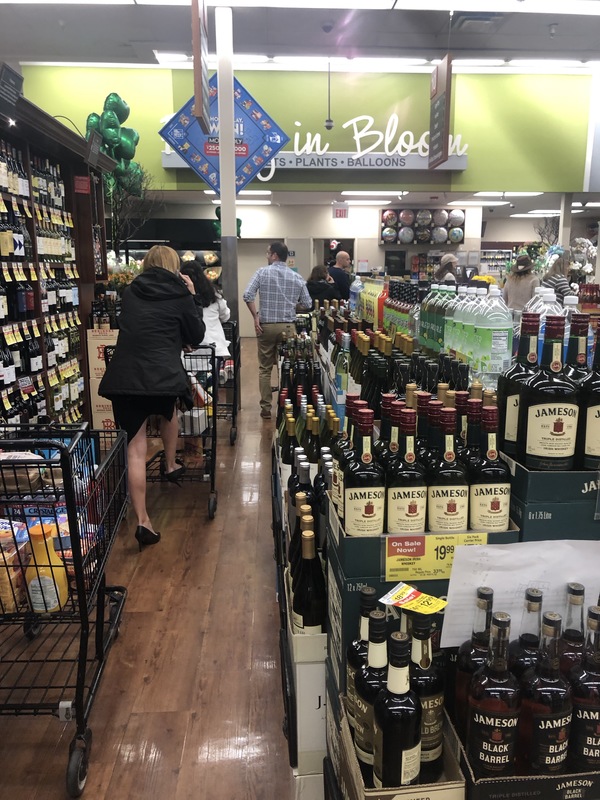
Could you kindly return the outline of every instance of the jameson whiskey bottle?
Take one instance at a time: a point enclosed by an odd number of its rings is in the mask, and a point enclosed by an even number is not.
[[[537,370],[537,357],[540,314],[524,313],[521,320],[521,328],[518,353],[514,364],[498,378],[497,396],[500,419],[498,448],[511,456],[515,457],[517,450],[518,425],[519,413],[519,393],[521,384],[533,376]]]
[[[344,469],[344,523],[346,534],[350,536],[380,536],[384,530],[385,502],[385,475],[383,469],[373,458],[372,439],[374,412],[368,408],[358,411],[354,440],[354,460]]]
[[[472,462],[469,470],[470,486],[469,516],[471,529],[492,532],[505,532],[509,526],[510,496],[510,472],[506,463],[499,458],[497,441],[498,419],[498,407],[485,405],[482,409],[481,430],[481,456],[478,462]]]
[[[596,471],[600,469],[600,325],[596,332],[596,339],[593,364],[591,372],[579,383],[580,398],[579,407],[579,422],[577,434],[576,453],[577,469],[592,470]]]
[[[494,612],[492,619],[489,650],[485,665],[474,674],[469,690],[469,712],[467,728],[467,754],[476,778],[497,777],[513,774],[517,739],[517,728],[521,701],[518,681],[508,669],[507,652],[510,635],[511,616],[503,612]]]
[[[410,638],[403,632],[393,632],[390,637],[389,646],[389,660],[387,686],[380,691],[374,703],[373,781],[376,788],[395,787],[419,783],[421,752],[421,727],[422,712],[420,699],[410,687],[409,665],[411,646]]]
[[[600,606],[590,606],[587,615],[587,639],[584,658],[581,665],[574,668],[570,676],[572,692],[573,712],[569,748],[569,772],[600,771]]]
[[[522,699],[519,732],[517,763],[520,772],[524,774],[540,774],[547,775],[558,774],[563,771],[567,757],[572,712],[571,689],[567,680],[560,675],[558,646],[561,633],[561,616],[552,612],[543,614],[542,627],[542,641],[539,661],[535,668],[525,674],[521,683],[521,695]]]
[[[456,461],[455,448],[456,409],[443,408],[441,414],[441,427],[444,443],[442,455],[436,463],[432,465],[428,473],[428,527],[430,531],[466,531],[468,526],[468,512],[469,490],[466,471],[463,465]]]
[[[355,675],[355,749],[365,786],[373,788],[373,706],[379,692],[386,684],[388,659],[387,654],[386,616],[384,611],[374,610],[369,614],[369,637],[367,663]]]
[[[520,680],[527,671],[537,665],[539,659],[540,637],[542,617],[542,606],[543,594],[538,588],[528,588],[525,593],[525,601],[521,625],[521,630],[518,638],[510,642],[508,652],[508,663],[510,671]]]
[[[568,677],[572,668],[579,665],[582,661],[585,641],[584,624],[584,611],[585,589],[581,583],[568,583],[567,588],[567,599],[564,628],[559,647],[560,653],[560,668],[563,675]]]
[[[387,532],[393,534],[398,534],[403,532],[421,533],[425,531],[427,497],[427,485],[424,467],[416,460],[415,445],[416,423],[416,412],[412,409],[400,409],[399,414],[399,423],[397,428],[394,423],[392,436],[397,436],[397,441],[390,441],[390,447],[396,457],[389,459],[386,477],[386,490]]]
[[[571,318],[571,324],[567,350],[565,367],[564,371],[566,376],[570,378],[578,385],[589,373],[589,369],[587,363],[587,341],[590,319],[588,314],[573,314]]]
[[[518,458],[526,468],[536,470],[569,470],[573,469],[578,418],[578,406],[579,394],[576,383],[564,374],[562,355],[565,317],[547,316],[546,327],[540,370],[521,386],[519,416]]]
[[[367,657],[369,630],[369,613],[377,608],[377,592],[373,587],[363,586],[360,592],[360,618],[358,636],[348,644],[346,655],[346,708],[350,725],[353,730],[355,723],[355,675],[366,663]]]
[[[420,783],[431,783],[438,780],[443,770],[443,757],[442,752],[444,709],[444,673],[439,661],[433,658],[432,639],[432,627],[430,617],[415,613],[412,617],[412,642],[410,672],[410,687],[420,699],[422,711],[421,726],[421,760]]]
[[[477,589],[472,634],[471,638],[462,644],[458,651],[456,667],[455,694],[455,716],[458,733],[464,743],[467,727],[469,686],[474,673],[485,664],[488,654],[493,604],[493,588],[482,586]]]

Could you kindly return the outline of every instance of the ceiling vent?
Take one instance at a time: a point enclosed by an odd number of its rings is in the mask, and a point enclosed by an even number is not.
[[[503,19],[502,15],[496,14],[459,12],[454,18],[452,25],[452,32],[474,34],[487,34],[494,33],[499,27]]]

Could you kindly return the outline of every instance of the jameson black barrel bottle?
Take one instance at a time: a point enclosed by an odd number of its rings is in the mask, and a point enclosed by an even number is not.
[[[416,414],[413,409],[401,409],[399,413],[399,425],[391,430],[397,431],[397,441],[390,441],[390,448],[395,447],[395,457],[389,459],[386,476],[387,496],[386,502],[387,520],[386,528],[389,534],[397,534],[405,532],[422,534],[425,530],[427,499],[427,485],[424,467],[417,461],[415,450]]]
[[[524,774],[560,774],[566,765],[572,711],[571,689],[567,680],[560,675],[558,645],[561,633],[561,616],[553,612],[545,612],[542,621],[542,641],[539,660],[535,668],[524,675],[521,684],[521,709],[517,759],[518,771]]]
[[[564,374],[562,359],[565,317],[547,316],[546,329],[540,370],[522,385],[520,390],[518,460],[526,467],[533,470],[569,470],[573,469],[579,409],[578,405],[579,395],[577,384]]]
[[[393,632],[390,637],[389,646],[389,660],[387,686],[379,692],[374,704],[373,781],[376,788],[396,787],[418,783],[421,764],[421,726],[422,712],[420,699],[410,687],[409,667],[411,643],[407,634],[400,632]]]
[[[576,467],[580,469],[597,471],[600,467],[600,325],[596,332],[596,341],[592,371],[579,383],[580,399],[579,406],[580,410],[577,436]]]
[[[371,611],[376,610],[377,604],[377,592],[373,587],[363,586],[360,592],[360,614],[359,629],[357,637],[351,641],[347,648],[346,655],[346,708],[351,729],[355,727],[355,675],[365,665],[367,658],[369,631],[369,616]]]
[[[508,663],[510,671],[519,679],[531,668],[536,666],[539,661],[543,592],[536,588],[528,588],[525,593],[523,613],[520,632],[518,638],[510,642],[508,652]]]
[[[600,771],[600,606],[592,606],[588,608],[587,621],[587,639],[584,659],[580,666],[574,668],[570,675],[572,692],[573,712],[569,749],[569,772]]]
[[[509,528],[510,496],[510,473],[507,464],[499,458],[497,441],[498,419],[498,407],[492,405],[482,408],[481,431],[481,455],[478,461],[471,460],[469,469],[470,489],[469,509],[470,529],[491,532],[504,532]]]
[[[519,397],[520,385],[533,376],[537,370],[537,357],[540,314],[524,313],[521,320],[521,330],[518,351],[515,363],[504,373],[499,376],[498,380],[497,395],[500,418],[499,431],[499,449],[514,457],[517,451],[519,408]]]
[[[476,778],[497,777],[514,774],[518,723],[520,708],[520,692],[518,680],[508,671],[507,652],[510,635],[510,616],[503,612],[494,612],[492,619],[489,650],[485,665],[474,674],[469,690],[469,714],[467,728],[467,754]]]
[[[580,583],[572,582],[567,585],[567,599],[563,633],[559,644],[560,656],[560,666],[562,674],[568,677],[572,668],[579,665],[583,660],[585,642],[584,615],[585,587]]]

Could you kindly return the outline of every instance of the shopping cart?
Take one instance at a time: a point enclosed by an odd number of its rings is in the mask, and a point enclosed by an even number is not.
[[[212,520],[216,514],[218,493],[215,485],[217,434],[217,418],[215,400],[219,387],[217,364],[214,346],[201,346],[192,353],[184,353],[183,358],[184,366],[191,386],[194,405],[191,410],[178,410],[180,446],[177,451],[178,463],[185,465],[186,469],[180,481],[185,482],[210,482],[210,491],[208,502],[208,517]],[[158,449],[150,457],[146,463],[146,474],[148,482],[166,481],[165,473],[166,469],[164,450]],[[147,435],[150,440],[160,439],[160,417],[156,416],[148,420]],[[105,361],[108,365],[116,347],[107,345],[104,350]]]
[[[34,425],[0,426],[0,715],[55,715],[62,721],[76,720],[76,733],[70,744],[66,779],[68,795],[79,798],[86,784],[92,735],[87,723],[111,644],[117,636],[127,591],[123,586],[106,586],[105,571],[110,552],[126,507],[126,436],[119,431],[90,431],[86,423],[75,425]]]
[[[230,358],[223,361],[219,370],[220,386],[217,408],[217,418],[231,421],[229,441],[233,447],[237,438],[237,413],[239,406],[239,381],[241,362],[241,348],[237,322],[229,321],[222,324],[226,339],[230,342],[229,348]]]

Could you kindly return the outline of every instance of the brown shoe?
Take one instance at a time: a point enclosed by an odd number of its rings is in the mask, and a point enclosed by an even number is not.
[[[261,410],[260,414],[261,418],[266,419],[271,419],[271,412],[268,410]]]

